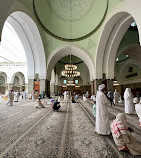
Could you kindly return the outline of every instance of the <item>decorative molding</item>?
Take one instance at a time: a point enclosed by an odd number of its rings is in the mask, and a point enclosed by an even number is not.
[[[104,21],[106,17],[108,11],[109,1],[110,0],[107,0],[107,4],[105,13],[103,17],[97,27],[92,31],[86,35],[83,36],[78,38],[64,38],[56,35],[47,29],[45,25],[43,24],[38,16],[37,12],[36,11],[35,4],[35,0],[33,0],[33,7],[35,16],[37,20],[40,25],[48,34],[57,39],[63,41],[71,42],[75,42],[83,40],[91,36],[92,35],[100,28]]]

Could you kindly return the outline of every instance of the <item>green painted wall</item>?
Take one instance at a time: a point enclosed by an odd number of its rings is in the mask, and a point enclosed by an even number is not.
[[[141,78],[141,70],[135,65],[130,65],[128,66],[127,66],[123,72],[123,81],[127,81],[135,79]],[[131,78],[127,78],[125,77],[133,74],[137,73],[137,76],[129,77]],[[129,67],[132,67],[133,69],[133,71],[131,72],[129,72]]]
[[[37,26],[39,29],[43,43],[46,55],[46,58],[56,49],[61,46],[64,45],[68,44],[75,45],[81,48],[81,47],[85,49],[83,50],[87,50],[87,52],[93,57],[93,61],[94,60],[96,52],[96,48],[101,31],[102,27],[102,24],[101,26],[94,34],[87,38],[83,40],[75,42],[67,42],[59,40],[51,36],[41,27],[36,18],[34,13],[33,6],[33,0],[16,0],[16,1],[11,9],[11,12],[18,11],[22,11],[26,13],[34,20],[37,25]],[[109,3],[107,17],[111,10],[115,7],[122,1],[120,0],[109,0]],[[97,15],[96,17],[98,21],[99,16]],[[90,19],[89,19],[90,21],[92,20]],[[82,27],[81,24],[80,27]],[[57,25],[56,28],[57,30]]]

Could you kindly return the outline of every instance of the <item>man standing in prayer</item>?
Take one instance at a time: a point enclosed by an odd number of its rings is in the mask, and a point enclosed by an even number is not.
[[[69,102],[70,96],[69,91],[66,92],[67,104]]]
[[[127,125],[126,118],[126,114],[122,113],[119,113],[116,117],[115,121],[114,119],[113,121],[110,127],[111,127],[112,135],[115,143],[118,147],[118,150],[121,151],[127,151],[129,150],[131,154],[137,156],[137,155],[141,155],[141,145],[137,143],[133,137],[132,138],[131,132],[133,132],[132,128],[128,127]]]
[[[136,100],[137,105],[136,103],[135,105],[135,109],[137,114],[139,118],[139,126],[141,126],[141,100],[138,104],[138,97]]]
[[[19,101],[20,93],[18,89],[16,93],[15,91],[15,102],[18,102]]]
[[[88,98],[89,94],[88,89],[85,96],[87,97],[85,98]]]
[[[64,101],[68,100],[67,99],[67,92],[65,90],[64,95]]]
[[[10,106],[13,106],[14,97],[14,93],[13,90],[10,90],[8,95],[9,99],[8,103],[6,105],[10,103]]]
[[[107,95],[108,98],[111,104],[111,107],[113,103],[114,105],[113,100],[113,92],[110,90]]]
[[[115,89],[114,96],[114,104],[117,105],[118,105],[118,103],[120,96],[119,91],[118,93],[117,89]]]
[[[125,92],[124,93],[125,107],[125,113],[129,114],[133,114],[134,110],[133,100],[131,90],[130,88],[126,88]]]
[[[105,94],[104,95],[104,91],[105,85],[103,84],[101,84],[98,89],[96,96],[96,118],[95,131],[99,134],[105,135],[109,135],[110,133],[110,128],[109,119],[107,105],[108,107],[108,100]]]
[[[26,93],[24,89],[23,90],[23,99],[26,99]]]

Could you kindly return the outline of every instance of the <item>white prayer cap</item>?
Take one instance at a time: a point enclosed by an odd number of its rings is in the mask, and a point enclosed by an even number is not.
[[[106,85],[103,84],[99,85],[99,86],[98,90],[101,91],[106,87],[104,86]]]
[[[139,101],[139,100],[136,96],[133,100],[133,103],[137,104]]]

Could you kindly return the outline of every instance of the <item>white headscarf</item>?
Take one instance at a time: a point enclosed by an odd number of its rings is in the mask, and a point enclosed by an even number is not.
[[[133,100],[133,103],[137,104],[138,102],[139,104],[139,100],[136,96]]]
[[[125,92],[124,93],[124,99],[128,99],[131,95],[131,89],[130,88],[126,88]]]
[[[101,91],[106,87],[104,86],[106,85],[102,84],[100,86],[99,84],[98,90]]]

